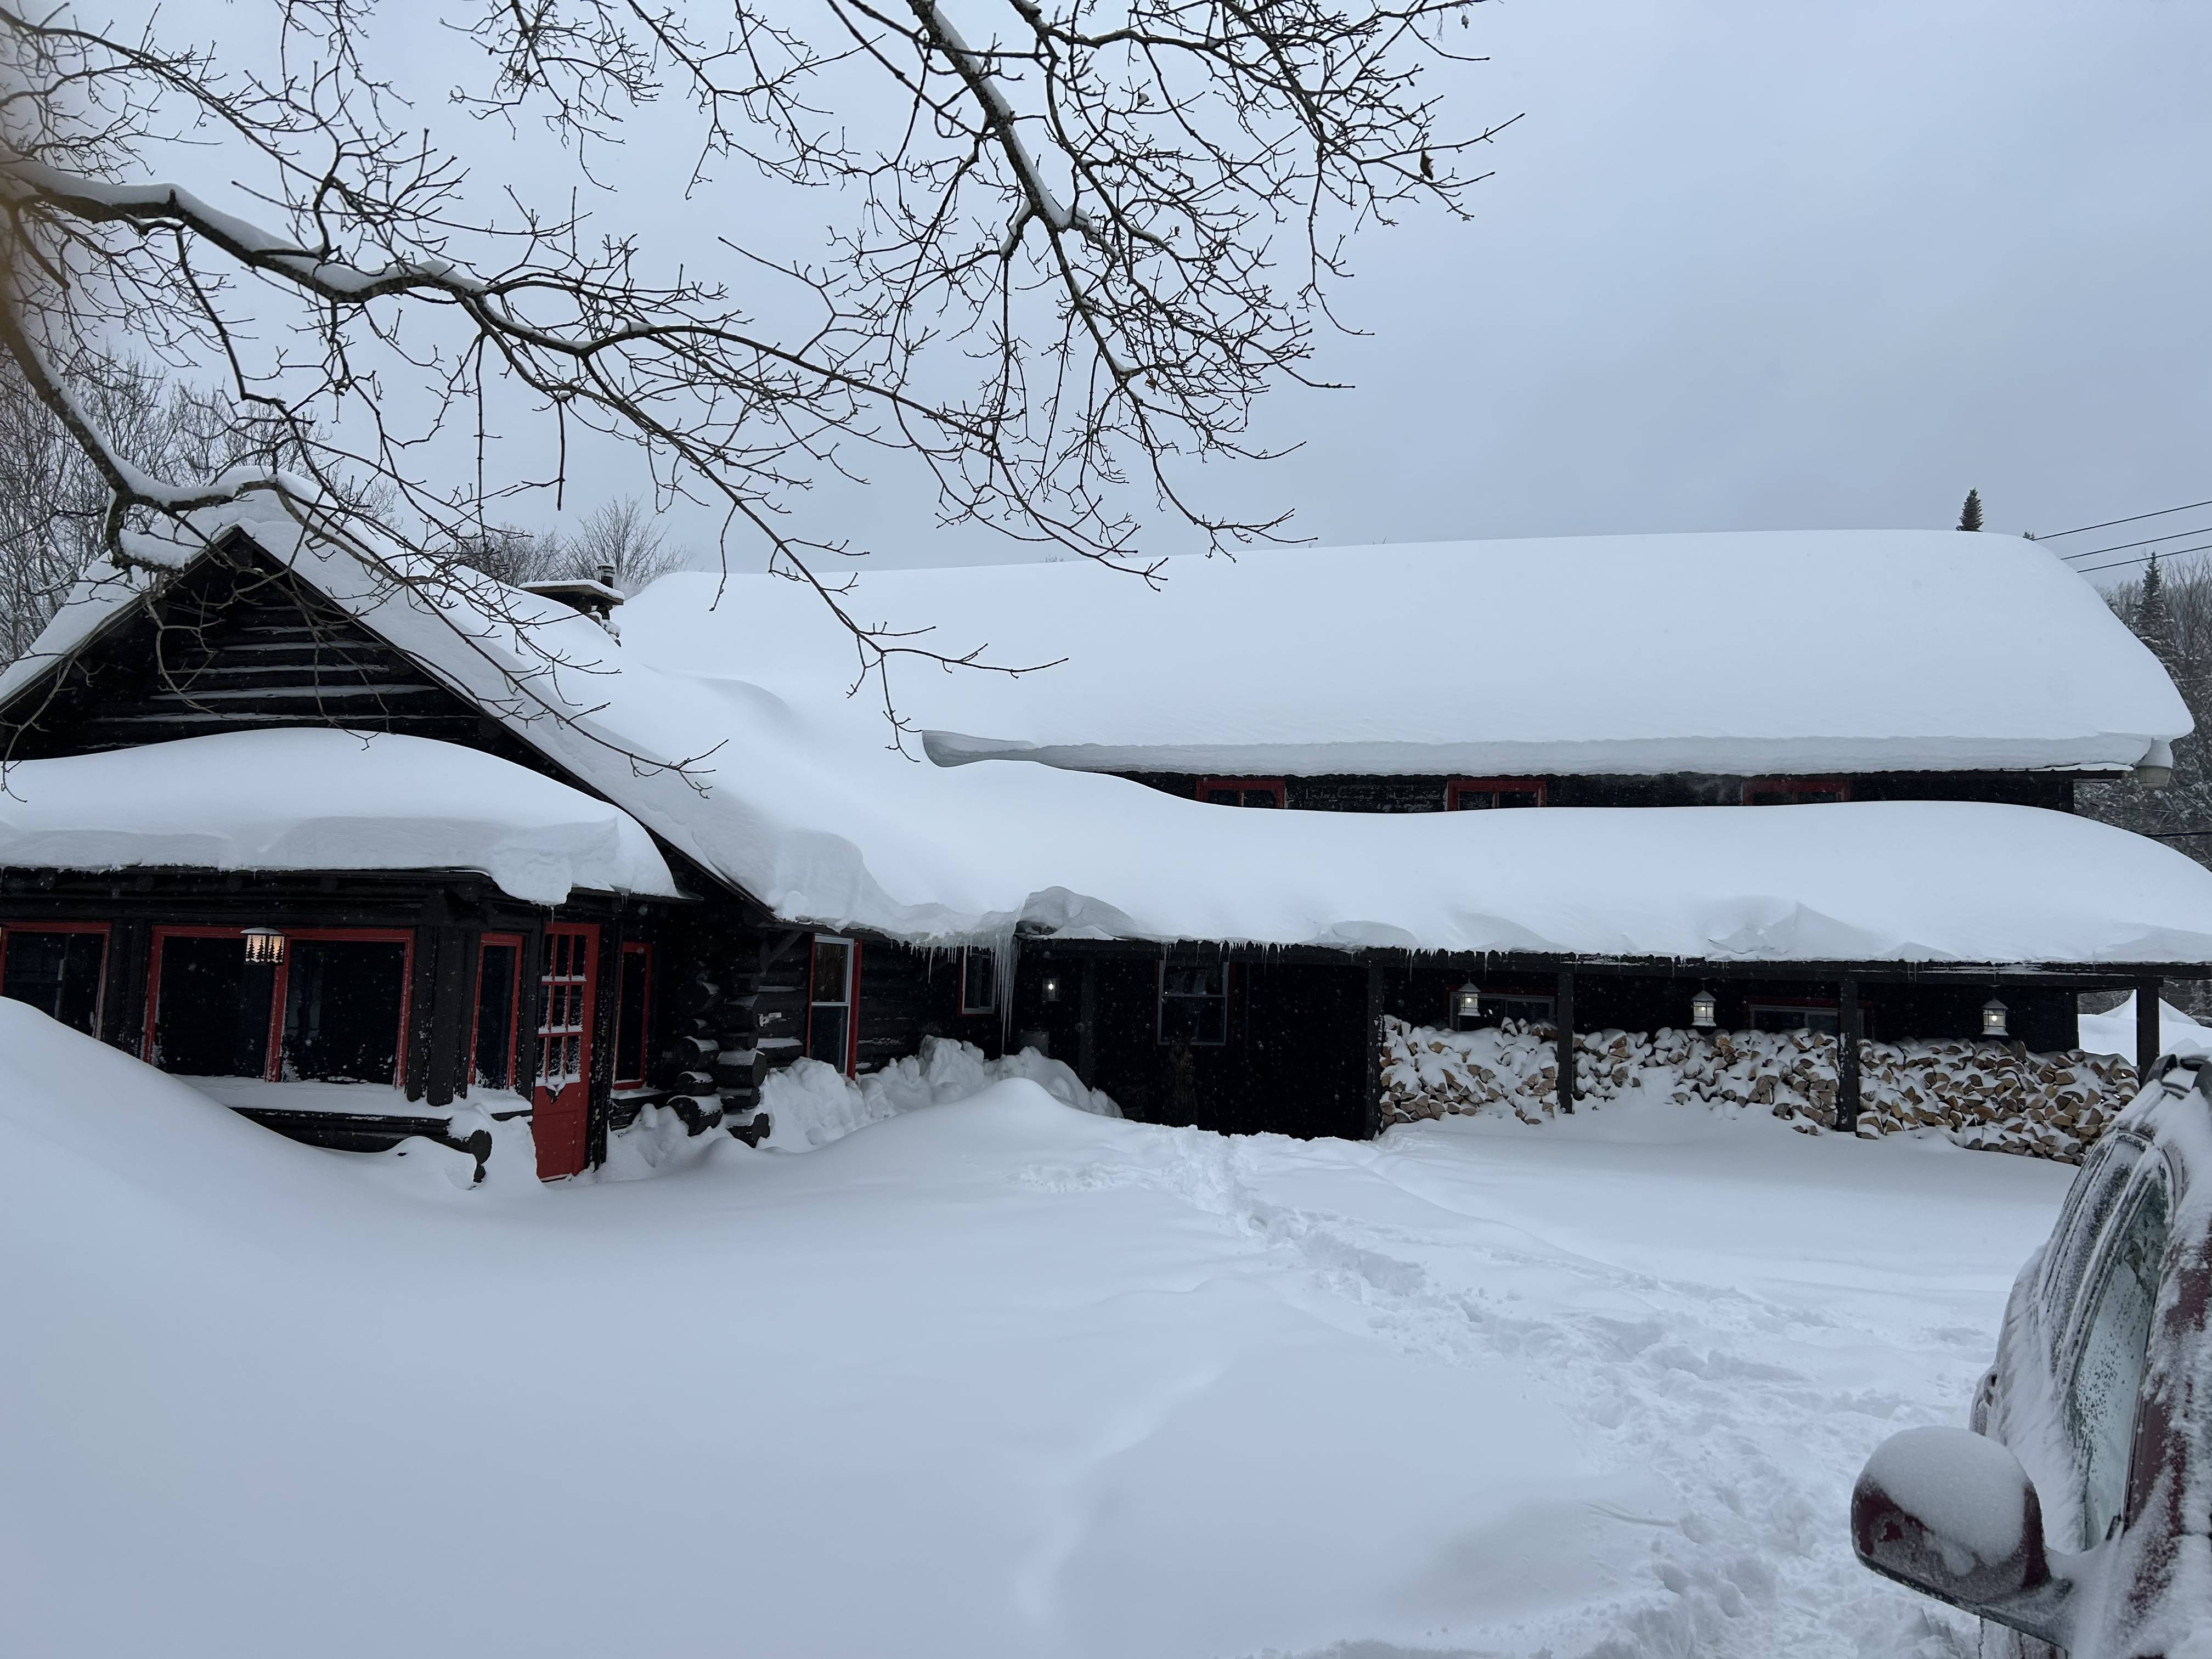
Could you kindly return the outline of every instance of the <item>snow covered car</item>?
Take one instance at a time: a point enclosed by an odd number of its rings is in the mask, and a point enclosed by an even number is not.
[[[2077,1659],[2169,1659],[2212,1650],[2212,1066],[2167,1057],[2082,1165],[2051,1236],[2015,1281],[1994,1364],[1977,1390],[1969,1429],[1921,1428],[1894,1436],[1878,1448],[1858,1480],[1850,1506],[1854,1548],[1869,1568],[1983,1618],[1983,1654],[2039,1659],[2058,1650]]]

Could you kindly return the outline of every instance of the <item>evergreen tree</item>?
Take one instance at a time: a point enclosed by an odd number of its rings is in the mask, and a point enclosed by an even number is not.
[[[2164,580],[2155,551],[2149,557],[2135,603],[2132,626],[2140,639],[2153,650],[2171,675],[2175,672],[2177,654],[2172,620],[2166,600]]]
[[[1978,489],[1970,489],[1965,500],[1957,529],[1961,532],[1980,532],[1984,526],[1983,508]]]

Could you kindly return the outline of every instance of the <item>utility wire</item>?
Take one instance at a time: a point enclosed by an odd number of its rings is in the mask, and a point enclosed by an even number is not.
[[[2205,501],[2080,527],[2067,531],[2039,536],[2037,539],[2050,540],[2098,529],[2106,528],[2212,505],[2212,501]]]
[[[2146,562],[2153,557],[2178,557],[2185,555],[2212,550],[2212,543],[2205,543],[2196,546],[2136,556],[2128,559],[2094,567],[2077,567],[2076,573],[2084,574]]]
[[[2212,525],[2182,532],[2168,532],[2164,535],[2143,538],[2133,543],[2115,544],[2061,556],[2063,559],[2071,560],[2098,556],[2138,547],[2149,546],[2157,542],[2175,539],[2191,535],[2212,532]]]

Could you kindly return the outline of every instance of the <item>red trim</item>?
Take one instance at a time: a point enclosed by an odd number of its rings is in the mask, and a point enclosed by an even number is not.
[[[596,924],[550,922],[545,928],[538,975],[538,1052],[532,1092],[532,1127],[541,1180],[580,1174],[588,1164],[589,1115],[599,930]],[[576,1041],[577,1075],[562,1082],[556,1092],[545,1087],[547,1045],[572,1038]],[[567,975],[556,975],[558,939],[580,939],[581,962],[571,949]],[[557,990],[563,1024],[550,1024]]]
[[[100,1032],[104,1018],[106,994],[112,946],[112,924],[106,921],[14,921],[0,920],[0,983],[4,983],[8,936],[11,933],[98,933],[103,939],[99,988],[95,999],[94,1034]]]
[[[1197,782],[1194,796],[1200,802],[1206,802],[1210,792],[1234,790],[1241,793],[1247,791],[1265,790],[1273,793],[1276,808],[1286,806],[1286,784],[1283,776],[1272,777],[1200,777]],[[1224,805],[1230,803],[1212,803]]]
[[[1493,796],[1501,792],[1532,793],[1536,796],[1535,804],[1539,808],[1548,804],[1547,780],[1541,778],[1521,777],[1456,777],[1446,781],[1445,805],[1447,811],[1460,811],[1459,799],[1462,793],[1488,793]]]
[[[1742,787],[1741,799],[1744,805],[1803,803],[1808,795],[1816,794],[1846,802],[1852,798],[1849,779],[1790,777],[1784,776],[1747,780]],[[1753,799],[1756,793],[1783,797],[1782,802],[1757,803]]]
[[[652,945],[641,941],[628,941],[621,945],[617,990],[616,1063],[618,1068],[622,1055],[622,1018],[626,1005],[626,985],[633,956],[641,959],[645,988],[641,1001],[641,1023],[638,1075],[627,1078],[617,1076],[613,1079],[615,1086],[642,1085],[650,1042],[653,987]]]
[[[276,967],[272,982],[263,1081],[281,1081],[283,1020],[289,988],[289,943],[296,940],[316,941],[398,943],[404,947],[393,1087],[403,1087],[406,1075],[412,980],[413,930],[402,929],[345,928],[283,928],[288,951]],[[242,927],[158,926],[152,931],[141,1060],[153,1065],[164,945],[169,938],[243,938]]]
[[[520,1022],[520,998],[524,958],[525,938],[519,933],[487,933],[479,936],[477,978],[471,1006],[473,1018],[471,1033],[468,1082],[472,1086],[480,1074],[477,1045],[480,1037],[483,954],[487,948],[512,948],[515,952],[515,968],[509,984],[510,1006],[507,1024],[507,1050],[500,1086],[512,1091],[515,1082]]]

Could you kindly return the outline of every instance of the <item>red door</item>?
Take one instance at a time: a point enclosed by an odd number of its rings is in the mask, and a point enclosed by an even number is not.
[[[599,930],[593,924],[552,924],[547,927],[542,965],[538,1064],[533,1100],[532,1127],[540,1178],[548,1180],[580,1173],[586,1167],[592,1028]]]

